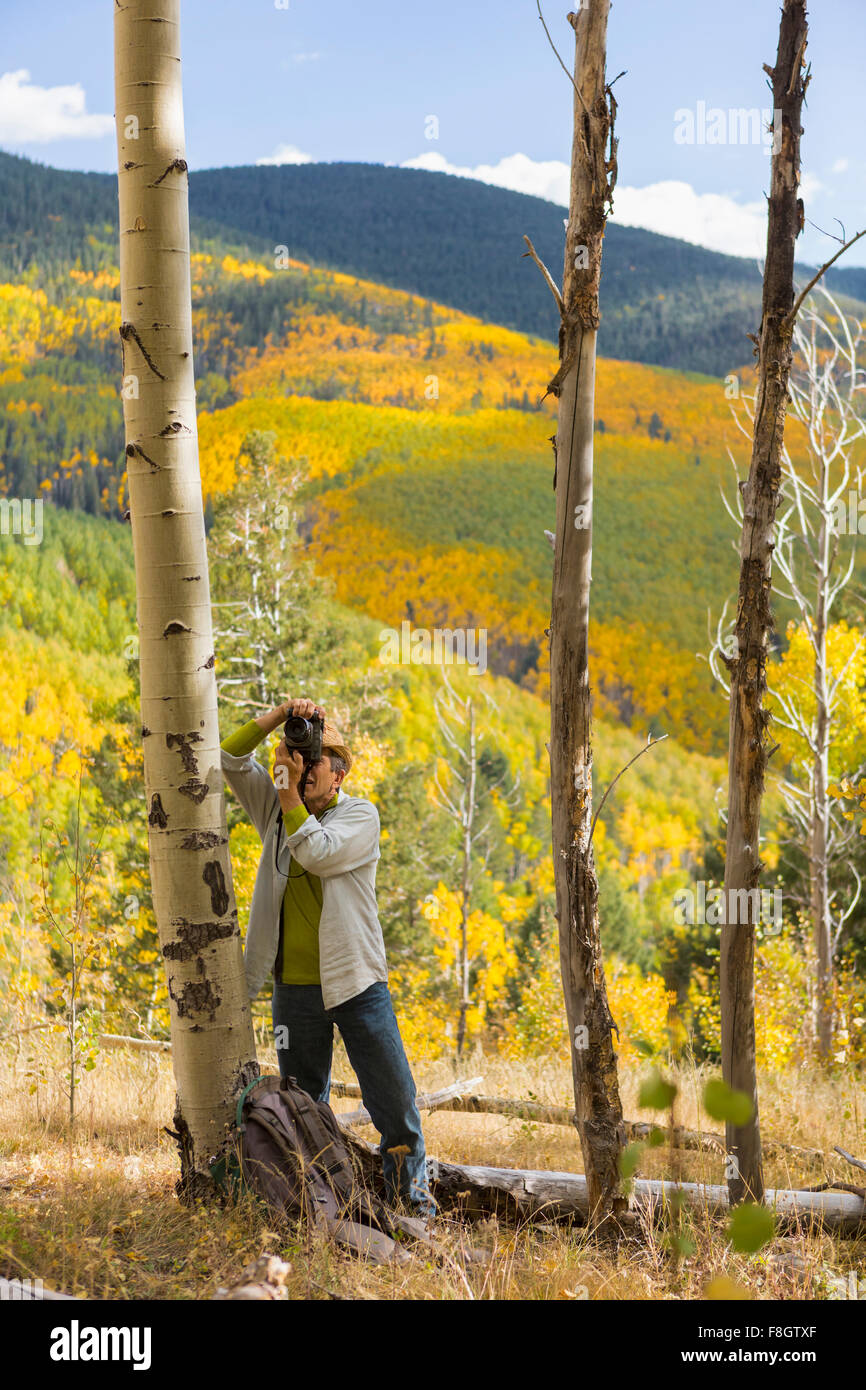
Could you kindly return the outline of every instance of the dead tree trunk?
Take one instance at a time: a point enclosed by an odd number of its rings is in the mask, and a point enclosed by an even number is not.
[[[744,1125],[727,1124],[730,1201],[763,1200],[764,1191],[756,1077],[754,1003],[754,955],[760,863],[760,816],[768,751],[768,715],[764,708],[768,641],[772,626],[770,598],[775,519],[781,481],[781,458],[792,351],[795,241],[802,224],[802,204],[797,195],[800,167],[801,110],[808,77],[802,70],[807,31],[805,0],[784,0],[775,68],[764,67],[770,76],[774,101],[772,169],[761,323],[757,340],[758,378],[751,463],[745,488],[735,654],[728,662],[730,674],[729,785],[725,885],[726,921],[721,933],[721,996],[723,1077],[731,1087],[748,1095],[753,1103],[752,1118]]]
[[[594,1221],[624,1208],[618,1160],[624,1142],[616,1057],[603,968],[598,915],[598,889],[592,846],[592,757],[588,638],[592,547],[594,394],[599,282],[606,217],[615,178],[614,101],[605,80],[606,40],[609,0],[590,0],[568,18],[575,32],[574,119],[569,216],[561,297],[547,274],[561,309],[560,366],[549,388],[559,401],[555,451],[556,522],[550,635],[552,828],[561,965],[571,1052],[576,1116]]]

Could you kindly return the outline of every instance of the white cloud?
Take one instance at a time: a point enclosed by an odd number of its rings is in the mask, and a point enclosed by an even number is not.
[[[614,197],[614,221],[671,236],[718,251],[740,256],[763,255],[766,241],[766,205],[764,200],[742,204],[727,194],[698,193],[686,182],[668,180],[640,188],[618,185]],[[402,167],[414,168],[466,177],[540,197],[567,207],[570,181],[569,167],[562,161],[535,161],[520,153],[503,158],[495,165],[479,165],[473,168],[451,165],[442,154],[432,151],[404,163]],[[806,189],[811,196],[820,186],[816,179]]]
[[[43,143],[70,138],[97,139],[113,133],[115,127],[114,116],[107,114],[91,114],[86,112],[86,94],[80,84],[43,88],[30,83],[30,71],[22,69],[0,74],[0,141],[7,144]]]
[[[840,174],[846,172],[849,166],[849,161],[847,157],[843,157],[838,159],[833,163],[831,172],[835,174]]]
[[[570,177],[568,165],[559,161],[535,161],[520,153],[505,157],[495,165],[479,165],[472,168],[452,165],[439,153],[431,151],[411,160],[405,161],[401,167],[444,173],[478,180],[485,183],[540,197],[568,206]]]
[[[726,194],[698,193],[686,182],[669,180],[639,188],[618,185],[614,194],[614,222],[639,227],[731,255],[750,257],[763,255],[766,247],[766,205],[765,201],[740,203]]]
[[[313,162],[312,156],[301,151],[296,146],[285,144],[278,146],[273,155],[256,159],[256,165],[299,165]]]
[[[322,56],[320,52],[299,52],[292,54],[292,62],[299,63],[318,61]]]

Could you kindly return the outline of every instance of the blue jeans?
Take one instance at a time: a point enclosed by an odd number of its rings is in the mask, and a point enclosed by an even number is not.
[[[352,1067],[360,1084],[363,1102],[381,1136],[380,1150],[386,1187],[391,1194],[404,1197],[419,1215],[433,1214],[437,1206],[428,1189],[425,1147],[419,1113],[415,1103],[416,1089],[402,1042],[387,983],[379,982],[333,1009],[325,1010],[320,985],[294,985],[275,982],[271,1009],[276,1038],[281,1042],[280,1027],[287,1031],[287,1043],[277,1049],[281,1077],[292,1077],[314,1100],[328,1102],[330,1090],[334,1023],[339,1028]],[[389,1151],[403,1146],[409,1151],[400,1155]]]

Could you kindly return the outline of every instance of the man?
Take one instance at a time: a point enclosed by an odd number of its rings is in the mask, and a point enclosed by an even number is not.
[[[275,752],[272,778],[251,754],[261,741],[293,715],[309,719],[325,713],[309,699],[293,699],[258,717],[222,742],[222,764],[226,780],[261,836],[263,847],[254,887],[245,948],[245,967],[250,998],[255,998],[273,971],[272,1013],[281,1076],[292,1076],[316,1101],[329,1099],[334,1023],[338,1026],[361,1088],[363,1101],[380,1133],[384,1176],[391,1194],[405,1198],[418,1215],[432,1215],[437,1207],[428,1190],[425,1149],[414,1085],[388,990],[386,958],[375,893],[376,862],[379,857],[379,815],[371,801],[347,795],[341,787],[353,761],[336,726],[325,720],[321,760],[310,767],[300,796],[304,759],[281,741]]]

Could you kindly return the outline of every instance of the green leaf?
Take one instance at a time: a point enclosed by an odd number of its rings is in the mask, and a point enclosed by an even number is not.
[[[715,1079],[708,1082],[705,1088],[703,1101],[705,1110],[714,1119],[731,1123],[738,1127],[747,1124],[753,1113],[753,1105],[750,1097],[741,1091],[732,1090],[722,1079]]]
[[[649,1057],[653,1056],[655,1051],[654,1045],[646,1039],[641,1037],[636,1037],[629,1040],[631,1044],[642,1056]]]
[[[649,1134],[647,1141],[650,1148],[655,1148],[664,1146],[666,1142],[666,1134],[657,1126],[653,1126]]]
[[[751,1203],[745,1203],[735,1208],[731,1215],[726,1232],[727,1238],[735,1250],[742,1253],[754,1253],[774,1237],[776,1223],[774,1215],[764,1207]]]
[[[639,1107],[657,1110],[668,1110],[677,1093],[677,1087],[663,1078],[659,1072],[655,1071],[641,1083],[639,1095]]]
[[[695,1254],[697,1248],[695,1243],[689,1236],[674,1232],[667,1235],[664,1242],[666,1247],[682,1257],[688,1257]]]
[[[630,1180],[637,1171],[643,1151],[643,1144],[639,1142],[632,1142],[621,1152],[619,1160],[620,1173],[625,1180]]]

